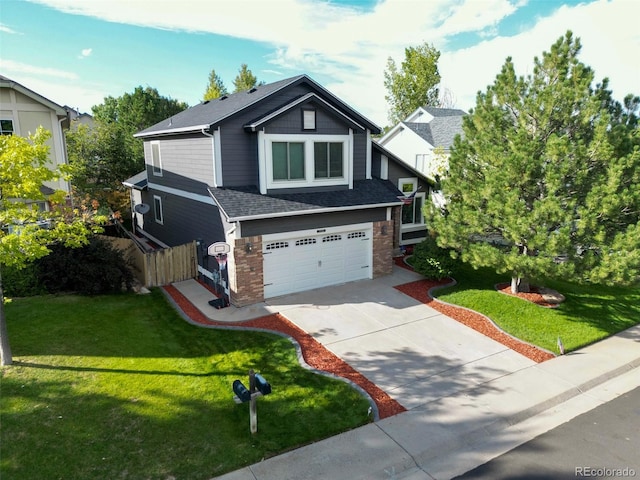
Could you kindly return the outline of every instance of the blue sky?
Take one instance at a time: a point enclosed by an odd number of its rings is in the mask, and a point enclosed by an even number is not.
[[[2,0],[0,7],[0,72],[58,103],[90,112],[91,106],[102,102],[105,96],[119,96],[139,85],[156,87],[161,94],[194,104],[200,101],[211,69],[215,69],[229,89],[241,63],[246,63],[258,79],[268,83],[305,72],[379,125],[387,125],[387,115],[383,77],[388,56],[401,63],[406,47],[428,42],[441,51],[439,65],[443,87],[450,92],[456,107],[467,110],[474,106],[476,92],[491,84],[507,56],[512,56],[519,74],[530,73],[534,60],[570,28],[583,42],[581,59],[595,70],[597,81],[608,76],[617,99],[628,93],[640,94],[640,34],[636,24],[640,14],[640,3],[635,0],[437,0],[266,0],[171,0]]]

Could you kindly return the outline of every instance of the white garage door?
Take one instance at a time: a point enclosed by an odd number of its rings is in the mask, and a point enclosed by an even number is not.
[[[372,267],[372,228],[370,224],[347,226],[307,231],[291,232],[285,236],[281,234],[263,236],[263,246],[264,296],[267,298],[371,277]]]

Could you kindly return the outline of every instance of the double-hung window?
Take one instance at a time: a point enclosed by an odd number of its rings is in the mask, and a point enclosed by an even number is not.
[[[305,169],[304,142],[272,142],[272,155],[273,181],[305,180]]]
[[[344,174],[343,170],[344,166],[343,157],[343,142],[314,142],[314,170],[316,179],[327,178],[342,178]]]
[[[13,120],[9,119],[0,119],[0,135],[12,135],[14,132]]]

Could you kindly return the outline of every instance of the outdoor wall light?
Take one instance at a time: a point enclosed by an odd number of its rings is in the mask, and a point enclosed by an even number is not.
[[[253,246],[251,242],[249,242],[245,244],[245,252],[247,253],[251,253],[253,249]]]
[[[387,227],[388,226],[384,225],[381,228],[381,234],[383,235],[387,235]]]

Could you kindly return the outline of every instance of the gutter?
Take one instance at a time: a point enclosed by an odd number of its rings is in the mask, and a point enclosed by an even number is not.
[[[404,204],[401,201],[376,204],[356,205],[340,207],[327,207],[312,209],[292,211],[267,213],[262,214],[239,216],[234,217],[229,215],[215,198],[213,193],[208,189],[210,195],[222,213],[230,223],[254,220],[278,218],[317,214],[358,210],[376,208],[382,208],[400,206]]]

